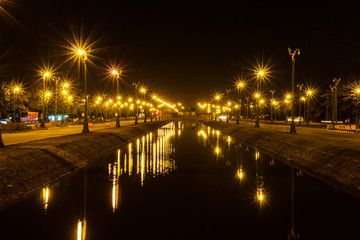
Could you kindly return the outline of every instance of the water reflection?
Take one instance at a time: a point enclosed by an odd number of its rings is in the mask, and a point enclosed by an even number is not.
[[[260,153],[256,147],[255,149],[255,155],[256,173],[256,198],[260,205],[261,205],[264,203],[265,197],[265,190],[264,186],[263,169],[261,164],[262,162],[260,157]]]
[[[237,169],[236,176],[239,180],[241,182],[243,180],[244,176],[244,169],[243,160],[243,156],[239,157],[240,154],[243,154],[243,152],[241,148],[242,146],[243,145],[239,144],[235,146],[236,153],[237,165],[238,163]]]
[[[86,220],[81,220],[79,219],[77,223],[77,232],[76,230],[77,236],[77,240],[85,240],[86,238]]]
[[[294,168],[291,168],[291,229],[289,234],[288,235],[288,240],[294,239],[292,240],[299,240],[300,238],[300,234],[298,233],[297,235],[295,232],[295,191],[294,174]]]
[[[197,132],[199,142],[206,147],[212,149],[215,155],[216,163],[228,168],[233,169],[235,177],[240,184],[245,180],[245,165],[251,168],[246,178],[247,179],[246,184],[249,185],[252,190],[247,193],[251,196],[252,202],[263,208],[266,202],[267,205],[269,196],[266,193],[264,177],[264,161],[258,149],[250,152],[247,145],[242,146],[238,141],[234,141],[230,135],[224,135],[219,131],[203,125]],[[272,166],[275,166],[274,160],[266,162]],[[249,176],[251,172],[253,175]]]
[[[112,184],[111,196],[113,213],[119,208],[121,201],[121,189],[119,183],[119,178],[122,176],[130,177],[136,181],[138,181],[142,187],[146,181],[146,179],[168,174],[176,170],[174,137],[182,132],[183,128],[183,124],[179,123],[170,123],[159,129],[155,134],[150,133],[140,138],[136,139],[135,144],[129,143],[126,149],[122,150],[118,149],[116,153],[116,161],[108,163],[108,172],[109,180]]]
[[[48,186],[47,186],[43,188],[42,187],[41,196],[41,200],[43,209],[45,214],[47,213],[48,206],[49,202],[49,191],[50,191]]]

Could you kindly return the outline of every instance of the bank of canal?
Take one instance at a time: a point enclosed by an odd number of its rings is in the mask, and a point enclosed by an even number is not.
[[[112,128],[105,130],[83,134],[75,134],[12,145],[0,149],[0,210],[5,208],[27,196],[32,192],[57,179],[77,169],[84,167],[87,163],[102,157],[112,150],[129,141],[134,138],[155,130],[168,123],[170,121],[164,120],[125,126],[118,128]]]
[[[360,147],[353,144],[348,143],[351,139],[339,141],[335,137],[328,134],[322,136],[318,134],[315,138],[310,135],[294,134],[265,127],[263,128],[254,128],[253,125],[243,124],[238,125],[205,120],[201,120],[202,123],[217,129],[241,141],[252,145],[270,154],[288,165],[301,169],[308,174],[314,177],[330,184],[359,198],[360,198]]]
[[[359,239],[358,229],[360,225],[359,215],[360,207],[359,200],[311,177],[297,169],[291,168],[256,148],[236,140],[227,134],[211,127],[200,124],[195,121],[170,123],[159,129],[135,139],[117,149],[109,151],[105,157],[92,163],[33,194],[26,200],[0,213],[0,227],[2,239],[115,239],[123,238],[147,239],[228,239],[236,237],[243,239],[293,239],[298,236],[302,239]]]

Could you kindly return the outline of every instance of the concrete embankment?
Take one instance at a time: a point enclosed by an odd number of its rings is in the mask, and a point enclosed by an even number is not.
[[[25,197],[35,190],[75,170],[85,166],[90,161],[98,159],[131,140],[142,135],[155,130],[170,122],[171,121],[157,121],[143,124],[126,126],[119,128],[113,128],[102,131],[71,135],[60,137],[46,139],[8,146],[4,149],[0,149],[0,209],[4,209],[12,204]]]
[[[213,127],[228,135],[240,141],[254,146],[261,150],[265,151],[279,160],[290,166],[301,170],[308,174],[333,186],[360,198],[360,151],[359,147],[346,146],[349,144],[339,142],[336,138],[332,139],[327,136],[322,136],[313,137],[300,134],[291,134],[287,132],[281,132],[271,129],[255,128],[248,125],[239,125],[216,122],[211,121],[201,120],[203,124]]]

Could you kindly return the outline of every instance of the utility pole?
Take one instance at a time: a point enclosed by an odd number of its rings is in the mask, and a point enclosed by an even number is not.
[[[291,124],[290,133],[296,133],[296,131],[294,119],[294,106],[295,108],[294,102],[295,96],[294,91],[295,79],[294,81],[295,75],[295,56],[296,54],[300,55],[300,49],[296,48],[293,52],[288,46],[288,50],[290,57],[291,55],[292,63],[292,90],[293,98],[291,104],[292,105],[291,110],[291,119],[292,117]]]

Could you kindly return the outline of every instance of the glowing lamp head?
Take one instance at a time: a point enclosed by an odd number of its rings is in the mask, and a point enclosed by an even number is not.
[[[14,89],[15,92],[18,92],[19,90],[18,86],[17,88],[16,86]]]
[[[359,95],[360,92],[360,88],[357,88],[356,91]]]
[[[310,90],[306,93],[309,95],[313,94],[312,93],[312,91]]]
[[[263,72],[262,70],[258,72],[258,76],[263,76],[264,74],[264,70]]]

